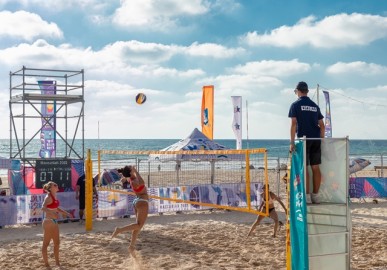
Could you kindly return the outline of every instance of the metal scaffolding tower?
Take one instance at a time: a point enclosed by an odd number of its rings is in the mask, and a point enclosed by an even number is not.
[[[23,66],[22,69],[15,72],[10,72],[10,98],[9,102],[10,114],[10,159],[19,159],[24,166],[28,166],[35,167],[36,160],[41,158],[38,155],[40,142],[36,139],[42,139],[41,134],[45,126],[53,129],[53,140],[55,140],[55,156],[43,157],[48,159],[52,158],[75,159],[84,159],[84,71],[44,69],[28,68]],[[55,89],[54,93],[48,94],[42,90],[42,85],[41,81],[52,81]],[[42,103],[44,107],[49,103],[51,112],[50,116],[43,115],[41,109]],[[51,124],[53,119],[55,119],[55,125]],[[58,151],[58,147],[63,147]]]

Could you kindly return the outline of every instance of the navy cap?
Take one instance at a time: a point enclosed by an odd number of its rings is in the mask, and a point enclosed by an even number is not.
[[[302,81],[298,83],[296,87],[297,90],[304,91],[308,91],[308,86],[306,82]]]

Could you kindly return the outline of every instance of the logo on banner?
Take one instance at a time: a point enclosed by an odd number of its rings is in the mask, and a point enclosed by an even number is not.
[[[163,188],[159,188],[159,193],[161,198],[159,202],[159,212],[178,211],[185,211],[190,210],[190,205],[187,203],[182,203],[170,200],[163,200],[162,197],[173,199],[189,200],[188,199],[188,197],[186,193],[187,189],[185,186],[181,186],[183,187]]]
[[[208,108],[205,108],[203,111],[203,123],[204,125],[208,125],[209,122],[208,117]]]

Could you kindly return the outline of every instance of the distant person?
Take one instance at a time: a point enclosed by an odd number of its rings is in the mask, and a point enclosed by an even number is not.
[[[288,116],[291,120],[290,139],[290,151],[295,151],[295,140],[296,132],[298,138],[306,137],[306,163],[311,166],[313,175],[313,192],[310,196],[309,181],[309,174],[308,169],[305,170],[306,174],[306,189],[307,203],[313,203],[317,204],[320,202],[318,194],[321,183],[321,173],[320,169],[321,159],[321,138],[324,138],[325,132],[325,128],[322,114],[318,105],[316,104],[307,96],[309,91],[308,86],[304,81],[299,82],[294,91],[299,98],[291,105]]]
[[[175,170],[178,171],[181,169],[181,166],[178,162],[175,166]]]
[[[58,224],[59,214],[71,218],[71,214],[59,207],[60,203],[57,197],[58,185],[54,182],[50,181],[43,186],[43,190],[48,193],[44,200],[43,204],[42,209],[45,215],[45,217],[42,223],[43,231],[43,236],[42,255],[44,263],[46,267],[50,267],[48,260],[48,256],[47,249],[49,244],[51,240],[53,240],[54,248],[54,254],[56,266],[60,266],[59,257],[59,246],[60,242],[59,235],[59,228]]]
[[[81,225],[83,223],[83,219],[85,206],[86,190],[85,185],[86,180],[85,178],[85,174],[84,174],[78,178],[76,185],[76,200],[79,200],[79,215]],[[93,182],[93,191],[94,195],[98,197],[98,193],[96,189],[94,180],[92,180]]]
[[[277,200],[281,205],[287,214],[287,210],[285,206],[279,197],[277,197],[274,193],[269,190],[268,192],[269,196],[268,203],[269,210],[269,214],[270,218],[274,220],[275,225],[274,226],[274,230],[273,237],[276,237],[277,231],[280,224],[282,225],[282,222],[279,221],[277,213],[275,209],[274,202],[274,200]],[[266,216],[260,215],[259,215],[256,220],[253,224],[247,236],[251,235],[255,229],[265,217]],[[264,206],[265,206],[266,196],[266,186],[263,186],[263,191],[261,195],[263,199],[258,211],[262,211]]]
[[[123,232],[132,231],[131,240],[129,247],[129,253],[133,256],[135,256],[135,246],[137,239],[138,235],[145,223],[148,216],[149,205],[148,204],[149,196],[148,198],[147,189],[144,180],[134,166],[125,166],[121,171],[124,179],[130,184],[132,189],[136,195],[136,198],[133,200],[133,204],[136,216],[136,223],[131,224],[123,227],[116,227],[112,235],[112,238]]]

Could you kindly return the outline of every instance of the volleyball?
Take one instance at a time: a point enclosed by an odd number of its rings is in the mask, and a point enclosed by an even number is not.
[[[136,102],[141,105],[141,104],[145,103],[146,99],[146,95],[144,93],[140,93],[136,95]]]

